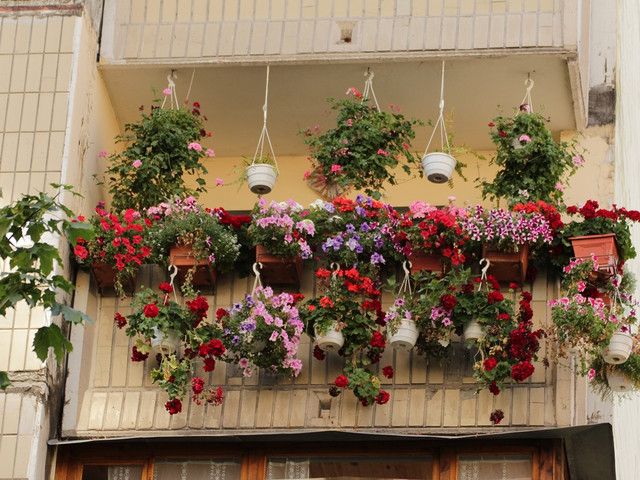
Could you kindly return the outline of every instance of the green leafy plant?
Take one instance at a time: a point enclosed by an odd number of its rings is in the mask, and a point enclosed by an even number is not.
[[[376,282],[369,277],[360,273],[356,268],[329,270],[321,268],[316,273],[321,294],[301,305],[300,314],[309,335],[324,334],[333,326],[344,335],[344,344],[339,353],[348,358],[343,371],[343,375],[337,377],[334,385],[330,390],[331,395],[336,396],[340,394],[339,388],[352,389],[354,394],[364,406],[371,405],[375,402],[379,404],[386,403],[389,399],[388,393],[381,390],[379,379],[371,366],[378,363],[386,346],[386,339],[378,330],[378,326],[383,326],[385,322],[380,300],[381,293]],[[316,344],[314,351],[315,358],[322,360],[326,356]]]
[[[242,185],[246,183],[247,179],[248,173],[247,169],[252,165],[271,165],[275,171],[277,167],[274,159],[271,155],[265,154],[254,157],[256,158],[243,157],[242,163],[233,170],[239,176],[232,182],[228,184],[230,185],[238,183],[239,184],[238,189],[242,188]]]
[[[498,172],[493,180],[480,182],[483,197],[496,201],[505,200],[509,205],[530,201],[534,202],[540,200],[557,205],[563,205],[563,191],[568,179],[583,162],[576,148],[576,142],[556,142],[546,124],[547,120],[541,114],[531,112],[529,105],[524,104],[514,117],[498,116],[488,125],[493,128],[490,134],[496,149],[495,155],[489,163],[499,168]]]
[[[628,359],[624,363],[612,365],[605,362],[602,356],[597,355],[592,358],[588,368],[587,374],[590,380],[590,384],[596,393],[599,393],[603,399],[612,398],[614,393],[612,390],[608,379],[610,374],[615,372],[623,375],[628,383],[632,390],[640,390],[640,354],[636,353],[640,347],[636,338],[634,341],[634,348]]]
[[[113,267],[115,278],[114,288],[119,296],[124,296],[124,285],[134,278],[140,266],[151,256],[152,250],[150,246],[149,231],[152,224],[151,220],[143,218],[141,214],[133,209],[129,209],[119,214],[110,212],[104,209],[104,202],[100,202],[95,209],[95,214],[89,219],[89,225],[95,233],[91,239],[79,239],[74,251],[76,260],[80,265],[88,267],[95,263],[102,262]]]
[[[340,100],[329,98],[333,110],[337,111],[336,127],[323,133],[316,129],[308,128],[299,132],[310,149],[310,156],[314,170],[317,168],[328,184],[335,184],[346,189],[364,190],[366,194],[380,200],[385,183],[393,185],[397,183],[395,169],[399,164],[407,175],[412,175],[411,167],[420,164],[420,159],[410,151],[412,141],[415,137],[414,125],[423,125],[416,119],[406,120],[402,114],[380,111],[369,103],[356,88],[351,87],[347,92],[347,98]],[[423,171],[418,168],[418,174],[422,177]]]
[[[109,156],[110,167],[106,170],[106,179],[112,199],[112,209],[118,211],[131,208],[140,211],[146,208],[177,197],[182,198],[206,191],[205,181],[200,175],[206,174],[207,170],[202,161],[205,157],[214,157],[213,150],[205,148],[198,142],[203,138],[211,135],[204,130],[198,102],[194,102],[190,109],[163,108],[154,104],[148,114],[143,112],[138,122],[125,125],[125,134],[116,137],[116,142],[125,145],[124,151]],[[187,187],[183,176],[195,174],[196,188]]]
[[[195,296],[191,282],[199,262],[206,260],[220,272],[224,273],[232,269],[241,249],[234,229],[229,228],[221,223],[222,212],[207,209],[197,204],[193,197],[189,197],[183,200],[177,199],[171,203],[162,203],[147,209],[147,213],[156,223],[149,233],[150,241],[154,249],[154,260],[158,263],[165,265],[169,263],[169,250],[175,245],[184,245],[192,248],[194,259],[194,266],[188,271],[182,287],[183,293],[188,296]]]
[[[58,295],[63,292],[69,295],[75,286],[57,271],[63,264],[57,244],[65,236],[74,245],[79,238],[90,239],[93,234],[92,229],[86,224],[77,220],[72,211],[58,200],[58,195],[51,197],[43,193],[35,195],[23,195],[19,200],[0,208],[0,236],[3,240],[0,244],[0,264],[8,266],[8,271],[0,271],[0,316],[6,315],[7,311],[21,302],[25,302],[29,308],[42,307],[49,310],[54,318],[60,314],[65,321],[80,324],[91,319],[86,314],[67,305]],[[62,360],[65,351],[72,351],[72,346],[57,323],[53,322],[49,325],[41,327],[37,330],[33,343],[33,349],[40,360],[45,361],[51,348],[58,362]],[[0,371],[0,388],[6,389],[10,384],[7,372]],[[53,185],[54,188],[72,192],[72,187]]]

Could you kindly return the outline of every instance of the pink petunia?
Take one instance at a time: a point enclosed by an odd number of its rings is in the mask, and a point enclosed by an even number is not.
[[[193,142],[188,145],[188,149],[193,149],[199,152],[202,151],[202,147],[199,143],[195,142]]]
[[[167,95],[171,95],[171,90],[170,88],[166,88],[163,90],[163,94]]]
[[[219,186],[223,186],[224,185],[224,181],[220,178],[216,178],[215,180],[215,184]]]
[[[138,168],[142,165],[142,161],[139,159],[135,159],[133,163],[133,167]]]
[[[215,153],[213,149],[208,148],[205,153],[206,153],[207,156],[211,157],[215,157]]]
[[[520,136],[519,139],[520,142],[531,142],[531,138],[528,135],[524,134]]]
[[[102,150],[102,152],[101,150],[98,156],[100,158],[107,156],[107,152],[106,150]]]

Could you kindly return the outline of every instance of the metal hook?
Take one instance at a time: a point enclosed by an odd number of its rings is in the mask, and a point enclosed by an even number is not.
[[[406,276],[410,275],[410,268],[412,267],[412,263],[408,260],[405,260],[402,264],[403,269]]]
[[[261,262],[254,262],[253,267],[253,271],[255,276],[259,276],[260,274],[259,269],[262,269],[262,265]]]
[[[526,87],[527,93],[531,93],[530,92],[534,85],[534,81],[529,77],[524,81],[524,83]]]

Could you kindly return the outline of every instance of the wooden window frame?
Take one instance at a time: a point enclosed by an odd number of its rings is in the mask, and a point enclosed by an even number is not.
[[[457,480],[458,470],[458,457],[468,455],[532,455],[532,480],[566,480],[568,476],[562,440],[521,440],[506,442],[487,438],[485,444],[474,441],[457,440],[431,441],[403,441],[398,442],[378,441],[372,435],[371,442],[332,442],[330,446],[322,442],[297,442],[294,435],[289,442],[274,437],[274,441],[268,444],[247,442],[235,443],[232,436],[229,443],[204,439],[195,440],[188,438],[174,440],[142,438],[138,441],[130,440],[123,442],[91,442],[80,444],[57,445],[55,480],[81,480],[83,465],[143,465],[143,480],[153,480],[154,462],[158,459],[222,459],[237,458],[241,460],[241,480],[253,480],[265,478],[268,457],[306,458],[318,456],[345,457],[360,456],[364,457],[382,454],[386,456],[430,456],[433,460],[433,480]]]

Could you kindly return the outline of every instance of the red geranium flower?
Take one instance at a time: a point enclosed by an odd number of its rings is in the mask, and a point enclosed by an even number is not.
[[[158,316],[159,312],[157,305],[153,304],[149,304],[144,307],[143,312],[146,318],[154,318]]]
[[[382,371],[384,376],[389,379],[393,378],[394,370],[393,372],[393,367],[389,365],[390,366],[385,366]]]
[[[334,384],[338,387],[343,388],[347,387],[348,383],[348,381],[347,377],[343,375],[340,375],[335,379]]]
[[[165,405],[166,410],[172,415],[179,413],[182,411],[182,405],[180,399],[176,398],[172,400],[168,401]]]

